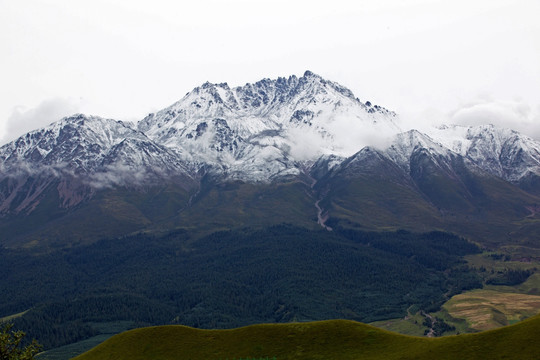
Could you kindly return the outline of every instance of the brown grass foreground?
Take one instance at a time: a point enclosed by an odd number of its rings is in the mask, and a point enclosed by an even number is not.
[[[90,351],[75,358],[76,360],[139,359],[178,359],[207,360],[275,357],[279,360],[290,359],[431,359],[525,359],[540,359],[540,315],[517,324],[481,333],[459,335],[433,339],[400,335],[357,322],[342,320],[335,320],[307,323],[277,324],[256,325],[230,330],[203,330],[180,326],[164,326],[136,329],[114,336]]]

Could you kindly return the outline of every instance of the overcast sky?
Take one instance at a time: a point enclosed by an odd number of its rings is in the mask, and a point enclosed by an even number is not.
[[[206,81],[234,86],[280,76],[301,75],[307,69],[350,88],[363,102],[368,100],[402,114],[404,127],[422,127],[432,123],[451,122],[466,124],[492,123],[521,131],[540,140],[540,0],[369,0],[365,1],[225,0],[174,1],[102,0],[0,0],[0,144],[73,113],[79,112],[117,119],[135,121],[178,100],[187,92]]]

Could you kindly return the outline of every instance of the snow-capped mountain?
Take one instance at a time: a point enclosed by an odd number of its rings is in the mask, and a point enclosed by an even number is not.
[[[422,150],[438,162],[443,162],[439,165],[444,167],[443,163],[448,159],[451,159],[455,154],[452,150],[444,146],[427,135],[415,130],[411,130],[396,135],[393,140],[390,146],[385,150],[385,154],[393,161],[404,169],[408,174],[410,171],[410,161],[412,156],[415,151]]]
[[[187,188],[192,187],[194,180],[179,158],[177,153],[148,139],[144,134],[131,128],[119,121],[92,116],[77,114],[56,122],[45,128],[33,131],[0,148],[0,182],[5,185],[0,192],[0,213],[32,212],[40,202],[45,191],[50,187],[56,187],[62,207],[72,207],[91,197],[95,190],[120,185],[143,185],[161,181],[165,178],[177,178]]]
[[[2,217],[40,213],[41,226],[48,228],[46,224],[94,201],[90,213],[101,214],[109,224],[118,221],[133,230],[160,221],[184,225],[206,219],[210,212],[221,220],[211,220],[211,226],[224,227],[235,220],[229,213],[232,202],[241,218],[257,217],[257,224],[270,208],[282,222],[304,213],[311,222],[315,210],[320,223],[337,214],[350,217],[356,214],[365,220],[369,213],[361,213],[359,206],[383,206],[380,219],[402,219],[397,223],[406,227],[409,220],[402,216],[412,203],[417,210],[414,222],[424,216],[441,228],[446,220],[435,214],[484,213],[487,206],[500,206],[498,197],[487,192],[497,189],[513,196],[504,201],[519,201],[512,208],[516,217],[537,213],[535,204],[525,203],[540,193],[540,143],[514,131],[489,125],[472,127],[448,125],[423,133],[413,129],[402,133],[396,113],[367,101],[362,102],[347,88],[307,71],[304,76],[262,80],[256,83],[232,88],[225,84],[206,83],[194,89],[177,102],[131,125],[116,120],[78,114],[60,120],[45,128],[33,131],[0,148],[0,230],[4,228],[14,233],[25,232]],[[297,205],[285,216],[280,201],[290,202],[293,198]],[[237,184],[247,184],[247,190],[236,190]],[[108,190],[113,198],[98,197]],[[483,186],[484,179],[490,178],[490,186]]]
[[[426,134],[413,130],[401,134],[396,114],[377,105],[361,101],[347,88],[307,71],[302,77],[292,76],[273,80],[265,79],[252,84],[231,88],[225,83],[217,84],[206,83],[186,94],[181,100],[166,108],[141,120],[135,129],[120,121],[78,114],[61,120],[43,129],[33,131],[0,148],[0,165],[4,175],[20,172],[67,172],[74,175],[85,175],[87,184],[99,185],[128,183],[147,178],[179,174],[192,177],[202,169],[224,179],[254,182],[270,182],[276,179],[298,176],[322,157],[334,156],[341,161],[353,155],[367,145],[372,145],[376,136],[394,138],[386,148],[379,147],[388,158],[408,172],[412,151],[421,148],[441,160],[459,155],[488,173],[518,183],[522,177],[540,174],[540,143],[511,130],[500,129],[490,125],[473,127],[443,126]]]
[[[308,160],[314,161],[322,155],[350,156],[360,148],[366,137],[375,132],[399,132],[394,120],[396,114],[376,105],[360,102],[351,91],[336,83],[326,80],[308,70],[302,77],[291,76],[274,80],[265,79],[253,84],[232,88],[225,84],[206,83],[185,95],[180,101],[165,109],[149,115],[138,124],[138,128],[156,142],[180,151],[185,162],[197,164],[210,164],[233,179],[264,182],[277,176],[299,175],[296,163]]]
[[[472,127],[453,125],[448,125],[432,130],[430,135],[447,148],[465,157],[487,172],[512,182],[517,182],[525,177],[533,175],[540,175],[540,143],[528,137],[513,130],[496,127],[492,125],[484,125]]]
[[[7,144],[0,149],[0,165],[4,174],[25,171],[32,175],[45,172],[62,173],[80,177],[85,181],[96,186],[108,186],[104,179],[109,179],[114,184],[114,179],[121,176],[132,181],[136,179],[150,178],[154,175],[184,175],[188,172],[178,158],[178,154],[152,141],[142,133],[131,128],[120,121],[78,114],[65,118],[44,128],[30,132],[11,143]]]
[[[77,173],[91,173],[101,162],[111,148],[129,138],[145,139],[144,134],[138,133],[121,122],[110,119],[105,119],[98,117],[78,114],[63,119],[45,128],[33,131],[2,147],[0,153],[0,159],[3,167],[10,167],[18,165],[22,162],[27,162],[35,166],[63,167]]]

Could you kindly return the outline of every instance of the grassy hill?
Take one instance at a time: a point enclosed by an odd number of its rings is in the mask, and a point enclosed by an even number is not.
[[[303,323],[256,325],[230,330],[203,330],[180,326],[166,326],[136,329],[115,336],[88,352],[75,358],[76,360],[111,359],[164,359],[264,359],[268,358],[285,359],[437,359],[537,359],[540,352],[540,345],[537,340],[540,332],[540,315],[514,325],[481,333],[435,338],[410,337],[385,331],[358,322],[342,320]]]

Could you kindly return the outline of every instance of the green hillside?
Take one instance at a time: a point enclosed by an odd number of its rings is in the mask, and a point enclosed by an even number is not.
[[[129,331],[113,337],[90,351],[75,358],[76,360],[136,359],[258,359],[262,358],[291,359],[433,359],[537,359],[540,352],[540,345],[537,340],[540,332],[540,315],[519,324],[481,333],[452,336],[441,338],[424,338],[399,335],[353,321],[339,320],[305,323],[258,325],[229,330],[202,330],[181,326],[168,326],[145,328]]]

